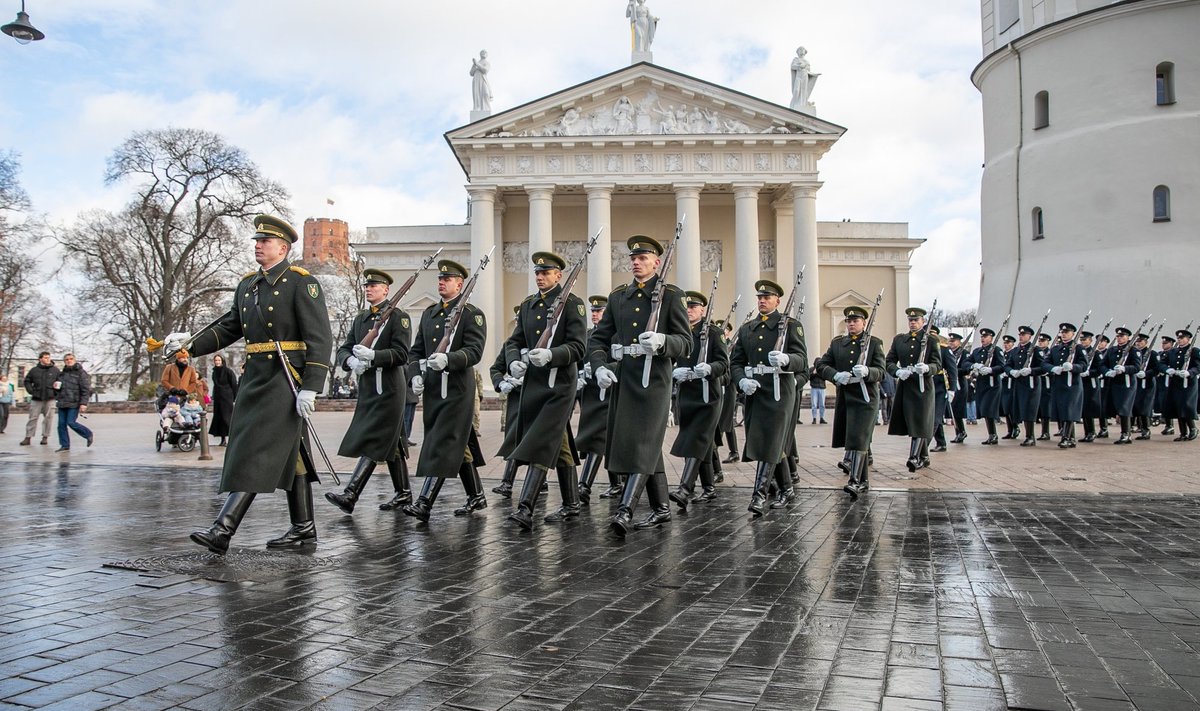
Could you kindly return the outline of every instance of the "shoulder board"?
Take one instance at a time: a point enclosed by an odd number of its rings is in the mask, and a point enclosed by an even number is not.
[[[629,283],[624,284],[611,290],[609,295],[615,294],[624,290],[629,287]]]
[[[240,280],[244,280],[251,277],[255,276],[258,272],[257,270],[254,270],[243,275]]]
[[[311,276],[310,272],[303,268],[295,265],[290,265],[288,270],[298,273],[303,276]]]
[[[522,304],[529,302],[530,302],[540,295],[537,292],[526,297],[522,302]]]

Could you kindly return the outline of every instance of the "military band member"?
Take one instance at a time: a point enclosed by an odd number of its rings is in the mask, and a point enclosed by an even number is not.
[[[1133,347],[1132,332],[1123,326],[1115,330],[1117,338],[1114,346],[1107,349],[1103,363],[1105,368],[1106,388],[1109,392],[1111,410],[1120,422],[1121,434],[1114,444],[1131,444],[1131,422],[1136,393],[1137,379],[1133,376],[1140,368],[1140,357]]]
[[[754,489],[748,509],[755,516],[763,516],[773,474],[778,491],[777,505],[787,505],[795,496],[785,460],[789,432],[794,432],[796,416],[795,398],[807,379],[808,368],[805,338],[800,323],[778,311],[784,289],[768,279],[756,282],[758,316],[740,327],[730,358],[733,379],[745,396],[745,418],[746,438],[743,450],[743,461],[757,461]],[[775,350],[781,328],[786,330],[784,351]]]
[[[1018,344],[1008,354],[1005,371],[1010,379],[1012,394],[1012,410],[1014,419],[1023,425],[1025,437],[1020,446],[1025,447],[1035,446],[1034,425],[1039,416],[1041,402],[1042,378],[1042,358],[1039,349],[1033,340],[1034,330],[1031,326],[1021,325],[1018,330]]]
[[[1037,370],[1034,375],[1040,382],[1040,399],[1038,409],[1038,419],[1040,423],[1040,433],[1036,439],[1040,441],[1050,439],[1051,404],[1050,399],[1050,384],[1049,375]],[[1039,333],[1037,337],[1037,349],[1043,363],[1051,347],[1052,339],[1048,334]]]
[[[561,319],[546,347],[539,347],[540,340],[551,325],[555,302],[563,291],[561,281],[566,264],[562,257],[551,252],[535,252],[531,257],[537,291],[521,303],[515,328],[503,347],[510,375],[523,379],[515,447],[506,456],[529,466],[518,507],[508,516],[526,530],[532,530],[537,499],[551,469],[555,469],[562,499],[561,507],[543,519],[551,524],[579,516],[580,506],[576,466],[578,458],[569,424],[574,407],[579,363],[584,358],[587,328],[586,309],[583,300],[573,294],[567,294]]]
[[[843,448],[850,453],[849,479],[843,490],[854,499],[869,489],[868,455],[880,404],[879,388],[886,369],[883,340],[873,336],[869,337],[867,357],[863,360],[864,332],[868,313],[863,307],[851,306],[843,309],[847,334],[833,339],[827,351],[814,363],[814,368],[820,376],[835,383],[837,390],[837,406],[834,413],[832,444],[833,448]]]
[[[713,458],[718,423],[724,398],[724,380],[729,368],[729,354],[721,328],[711,323],[707,324],[707,353],[702,355],[701,329],[709,303],[705,295],[695,291],[686,291],[687,313],[693,339],[691,352],[688,356],[676,359],[672,376],[678,383],[679,431],[671,449],[672,456],[685,458],[679,487],[668,496],[685,512],[694,495],[696,478],[700,479],[702,490],[701,500],[708,501],[715,497]]]
[[[1156,378],[1155,411],[1160,413],[1164,428],[1160,434],[1166,436],[1175,434],[1175,429],[1172,424],[1173,419],[1167,415],[1166,399],[1169,376],[1165,375],[1165,368],[1161,367],[1161,362],[1176,345],[1176,339],[1168,334],[1161,335],[1160,364]]]
[[[401,509],[408,515],[428,523],[432,508],[446,478],[460,477],[468,497],[466,504],[454,511],[455,515],[467,515],[488,506],[476,468],[478,447],[469,447],[475,434],[473,423],[476,388],[474,368],[481,360],[487,329],[483,313],[471,303],[463,304],[462,317],[446,352],[438,352],[439,345],[450,325],[448,319],[461,297],[463,284],[468,275],[467,268],[451,260],[439,260],[438,265],[438,288],[439,300],[425,309],[411,349],[409,373],[414,391],[422,397],[422,414],[425,436],[417,464],[417,475],[426,478],[417,500]]]
[[[936,337],[941,359],[942,372],[934,378],[935,392],[935,421],[933,438],[936,446],[930,451],[945,452],[947,443],[944,430],[944,421],[955,398],[959,394],[958,379],[957,358],[948,345],[948,341],[941,336],[939,327],[932,325],[929,332]]]
[[[955,436],[950,443],[963,444],[967,438],[965,423],[967,412],[967,403],[973,396],[973,380],[970,376],[972,365],[970,358],[970,354],[964,346],[963,338],[960,334],[952,332],[948,334],[949,348],[954,358],[954,362],[957,374],[956,389],[956,394],[950,402],[950,414],[953,420]]]
[[[1134,336],[1136,350],[1141,364],[1135,374],[1137,380],[1134,406],[1135,428],[1139,430],[1136,440],[1151,440],[1150,429],[1156,395],[1156,375],[1158,371],[1159,354],[1151,349],[1150,336],[1144,333],[1139,333]]]
[[[603,460],[605,450],[609,405],[610,401],[598,386],[590,362],[585,362],[581,368],[577,386],[580,404],[580,413],[575,441],[577,448],[584,458],[579,481],[580,503],[585,506],[589,505],[592,488]],[[588,297],[591,327],[595,327],[604,315],[608,302],[607,296],[593,295]],[[608,475],[609,487],[599,494],[599,498],[609,498],[619,495],[624,488],[618,476],[610,471]]]
[[[1050,378],[1051,415],[1060,427],[1059,448],[1072,448],[1076,447],[1075,424],[1083,418],[1084,379],[1088,352],[1084,346],[1075,342],[1076,327],[1070,323],[1064,322],[1059,325],[1058,341],[1049,351],[1043,360],[1042,369]]]
[[[1004,357],[1004,370],[1000,376],[1002,385],[1000,407],[1002,415],[1005,419],[1007,432],[1001,439],[1019,439],[1019,425],[1013,403],[1014,397],[1013,382],[1007,370],[1008,358],[1016,344],[1016,337],[1005,333],[1002,338]]]
[[[612,473],[628,475],[621,501],[610,525],[615,534],[625,536],[633,526],[632,517],[643,490],[650,488],[648,497],[654,510],[638,527],[654,527],[671,518],[662,450],[671,402],[673,359],[688,356],[692,342],[682,291],[657,273],[664,249],[652,238],[636,234],[627,241],[633,280],[612,292],[604,315],[588,337],[588,358],[599,387],[608,390],[609,406],[605,465]],[[647,330],[654,291],[660,280],[664,280],[657,329]],[[650,359],[648,383],[644,384],[646,358]]]
[[[408,314],[399,308],[393,310],[370,345],[361,345],[361,341],[378,322],[387,304],[389,288],[394,280],[388,273],[377,269],[365,269],[363,273],[365,298],[369,306],[354,318],[345,341],[336,352],[335,361],[338,367],[353,373],[357,384],[357,402],[351,422],[337,454],[359,459],[343,493],[325,492],[325,498],[348,514],[353,512],[355,505],[378,462],[385,462],[392,480],[394,497],[382,507],[387,510],[411,503],[403,425],[403,411],[407,386],[406,367],[411,339],[411,322]]]
[[[1163,356],[1158,367],[1167,377],[1167,391],[1164,414],[1178,420],[1179,424],[1179,434],[1174,441],[1191,441],[1197,439],[1197,401],[1200,390],[1200,350],[1191,345],[1193,333],[1185,328],[1175,331],[1176,346]]]
[[[267,548],[286,548],[317,544],[310,479],[317,479],[304,437],[305,420],[315,409],[316,394],[324,388],[333,341],[320,282],[306,271],[289,263],[288,254],[299,236],[289,224],[274,216],[260,215],[254,219],[255,260],[260,268],[243,277],[236,289],[231,309],[217,322],[191,340],[189,350],[195,357],[220,350],[245,338],[247,357],[232,420],[233,425],[224,459],[220,491],[230,493],[212,527],[191,534],[192,541],[222,555],[257,493],[286,490],[291,526],[284,535],[268,542]],[[168,349],[189,339],[188,334],[173,334],[166,338]]]
[[[895,335],[886,358],[887,371],[897,379],[897,389],[888,434],[911,437],[909,458],[906,463],[911,473],[929,465],[928,443],[934,432],[935,400],[934,378],[940,376],[942,359],[936,337],[924,331],[926,311],[918,307],[909,307],[906,311],[908,330]]]
[[[998,445],[997,425],[1000,415],[1000,403],[1003,386],[1000,376],[1004,371],[1005,357],[1000,347],[994,343],[995,332],[988,328],[979,328],[980,345],[969,356],[975,383],[977,410],[977,416],[984,420],[988,436],[981,444],[986,445]]]

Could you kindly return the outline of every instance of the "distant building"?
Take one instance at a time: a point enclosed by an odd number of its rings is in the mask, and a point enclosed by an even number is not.
[[[322,271],[321,267],[331,268],[348,266],[350,262],[349,243],[349,226],[345,221],[331,218],[307,218],[304,223],[303,238],[302,263],[313,271]]]

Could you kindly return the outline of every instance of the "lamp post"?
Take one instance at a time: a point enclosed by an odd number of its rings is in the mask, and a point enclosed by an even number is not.
[[[22,0],[21,9],[17,14],[16,18],[13,22],[0,26],[0,31],[12,37],[20,44],[27,44],[31,42],[44,39],[45,35],[31,24],[29,20],[29,16],[25,11],[25,7],[24,0]]]

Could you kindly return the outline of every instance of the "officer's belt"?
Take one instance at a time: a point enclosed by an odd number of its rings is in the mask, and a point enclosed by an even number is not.
[[[745,372],[750,375],[784,374],[786,371],[779,367],[767,365],[757,365],[748,367]]]
[[[307,350],[307,344],[302,341],[270,341],[259,343],[247,343],[245,349],[247,354],[254,354],[271,352],[275,352],[277,342],[280,349],[284,351],[303,351]]]
[[[611,349],[611,354],[614,359],[618,361],[627,356],[632,357],[638,357],[646,355],[648,351],[641,344],[636,344],[628,346],[622,346],[619,344],[612,344]]]

